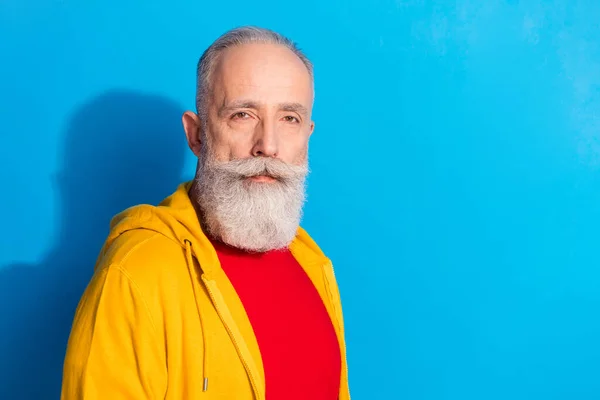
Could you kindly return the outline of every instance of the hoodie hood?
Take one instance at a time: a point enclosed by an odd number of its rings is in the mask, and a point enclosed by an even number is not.
[[[104,247],[108,248],[114,240],[124,233],[133,230],[147,230],[155,232],[173,241],[185,249],[189,242],[192,248],[192,254],[197,258],[198,252],[203,251],[202,259],[210,262],[203,262],[202,269],[204,273],[210,276],[213,266],[218,265],[218,260],[215,250],[207,237],[202,230],[196,211],[188,194],[193,181],[189,181],[179,185],[176,191],[156,206],[145,204],[139,205],[129,208],[118,214],[111,220],[110,231]]]

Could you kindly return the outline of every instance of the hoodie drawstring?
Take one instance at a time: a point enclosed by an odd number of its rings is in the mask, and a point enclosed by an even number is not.
[[[184,239],[185,245],[186,258],[188,266],[188,269],[194,290],[193,290],[201,326],[203,342],[203,390],[205,393],[208,389],[208,358],[207,354],[208,350],[207,340],[207,335],[205,331],[205,325],[202,319],[202,313],[197,294],[196,295],[195,285],[199,284],[200,280],[196,269],[194,265],[191,240]]]

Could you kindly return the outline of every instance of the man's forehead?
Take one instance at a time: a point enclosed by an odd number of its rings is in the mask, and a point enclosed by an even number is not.
[[[213,95],[213,105],[217,108],[219,113],[241,108],[261,109],[274,108],[284,111],[295,111],[302,114],[309,115],[312,109],[313,97],[312,88],[308,89],[301,89],[291,86],[277,86],[269,83],[262,85],[226,84],[214,86]]]
[[[243,97],[252,94],[256,96],[278,95],[285,96],[303,97],[307,96],[312,97],[312,79],[305,65],[293,52],[281,46],[271,45],[257,45],[246,45],[226,50],[216,66],[213,76],[213,87],[217,92],[222,91],[229,97]]]

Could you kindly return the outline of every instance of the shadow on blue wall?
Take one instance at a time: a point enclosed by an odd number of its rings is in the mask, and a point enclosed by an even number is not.
[[[112,216],[127,207],[141,203],[155,204],[175,190],[181,176],[186,146],[180,123],[182,109],[178,105],[162,97],[125,91],[111,91],[96,97],[75,111],[65,134],[64,165],[56,181],[59,204],[60,231],[56,235],[56,244],[38,265],[7,265],[0,268],[0,326],[4,327],[0,334],[1,355],[0,368],[0,399],[59,399],[63,359],[75,309],[82,293],[92,274],[95,260],[108,231],[108,224]]]

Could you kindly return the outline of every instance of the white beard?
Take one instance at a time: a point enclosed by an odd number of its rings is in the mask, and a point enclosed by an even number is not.
[[[249,251],[260,252],[286,248],[295,237],[302,215],[302,210],[305,199],[305,184],[308,171],[307,162],[300,166],[285,163],[277,159],[265,157],[255,157],[224,162],[215,162],[209,154],[208,150],[204,149],[196,178],[196,196],[202,215],[202,224],[208,235],[231,246]],[[245,178],[257,175],[266,175],[277,179],[273,182],[256,182]]]

